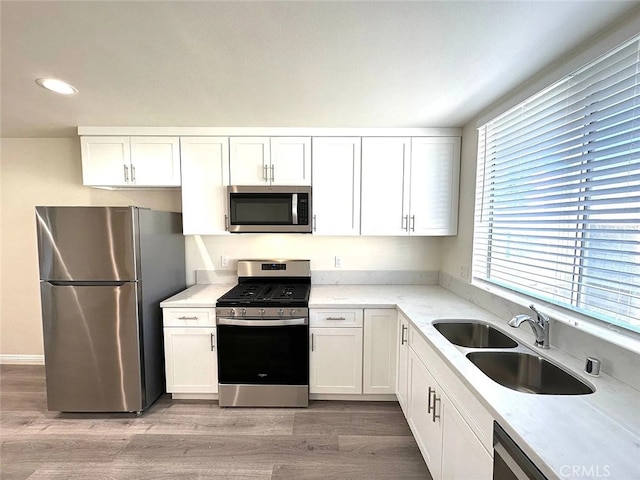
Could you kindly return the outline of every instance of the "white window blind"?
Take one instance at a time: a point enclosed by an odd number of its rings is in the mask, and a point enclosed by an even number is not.
[[[565,307],[640,332],[640,46],[638,37],[605,57],[592,63],[478,129],[478,167],[474,237],[473,276]]]

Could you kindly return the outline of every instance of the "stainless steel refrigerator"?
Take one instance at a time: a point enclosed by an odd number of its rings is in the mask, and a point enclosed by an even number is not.
[[[151,405],[165,390],[162,326],[162,315],[159,302],[185,288],[185,253],[180,214],[133,207],[36,207],[36,215],[48,409],[54,411],[77,412],[141,412]]]

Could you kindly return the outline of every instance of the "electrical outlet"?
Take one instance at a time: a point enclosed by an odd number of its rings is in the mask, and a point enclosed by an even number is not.
[[[341,268],[342,266],[342,257],[340,256],[335,256],[335,268]]]
[[[223,255],[219,258],[221,259],[220,264],[221,262],[221,267],[228,267],[228,263],[229,261],[228,256],[224,255]]]

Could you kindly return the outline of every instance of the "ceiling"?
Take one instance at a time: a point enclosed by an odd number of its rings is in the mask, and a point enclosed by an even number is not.
[[[640,2],[584,0],[580,1],[341,1],[203,1],[50,1],[0,1],[1,39],[1,133],[3,137],[56,137],[77,135],[77,126],[267,127],[457,127],[465,124],[481,111],[545,67],[630,12]],[[36,77],[59,77],[78,87],[79,93],[71,97],[56,96],[35,84]]]

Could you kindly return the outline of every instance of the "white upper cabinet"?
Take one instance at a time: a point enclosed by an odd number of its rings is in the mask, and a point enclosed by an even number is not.
[[[411,215],[410,234],[421,235],[453,235],[457,234],[460,157],[460,137],[426,137],[424,138],[412,138],[411,151],[410,217]]]
[[[320,235],[358,235],[360,231],[360,185],[361,163],[361,137],[314,137],[312,165],[313,177],[313,233]]]
[[[410,139],[397,137],[391,138],[368,138],[362,138],[362,187],[361,230],[362,235],[390,235],[394,236],[407,235],[408,208],[404,205],[408,204],[408,182],[409,176],[404,173],[409,170],[410,154]]]
[[[230,184],[237,185],[311,185],[311,137],[230,137]]]
[[[119,187],[172,187],[181,185],[180,168],[179,138],[156,136],[145,137],[83,136],[81,140],[81,146],[83,177],[83,184],[90,186]]]
[[[460,153],[460,137],[415,137],[413,138],[363,138],[362,155],[362,203],[361,234],[366,235],[456,235],[457,229],[458,192]]]
[[[270,180],[272,185],[288,185],[311,186],[311,137],[272,137],[270,141],[271,143],[271,155]]]
[[[229,184],[229,137],[182,137],[181,142],[183,234],[192,234],[208,235],[217,234],[227,234],[225,220],[227,196],[226,188]]]

